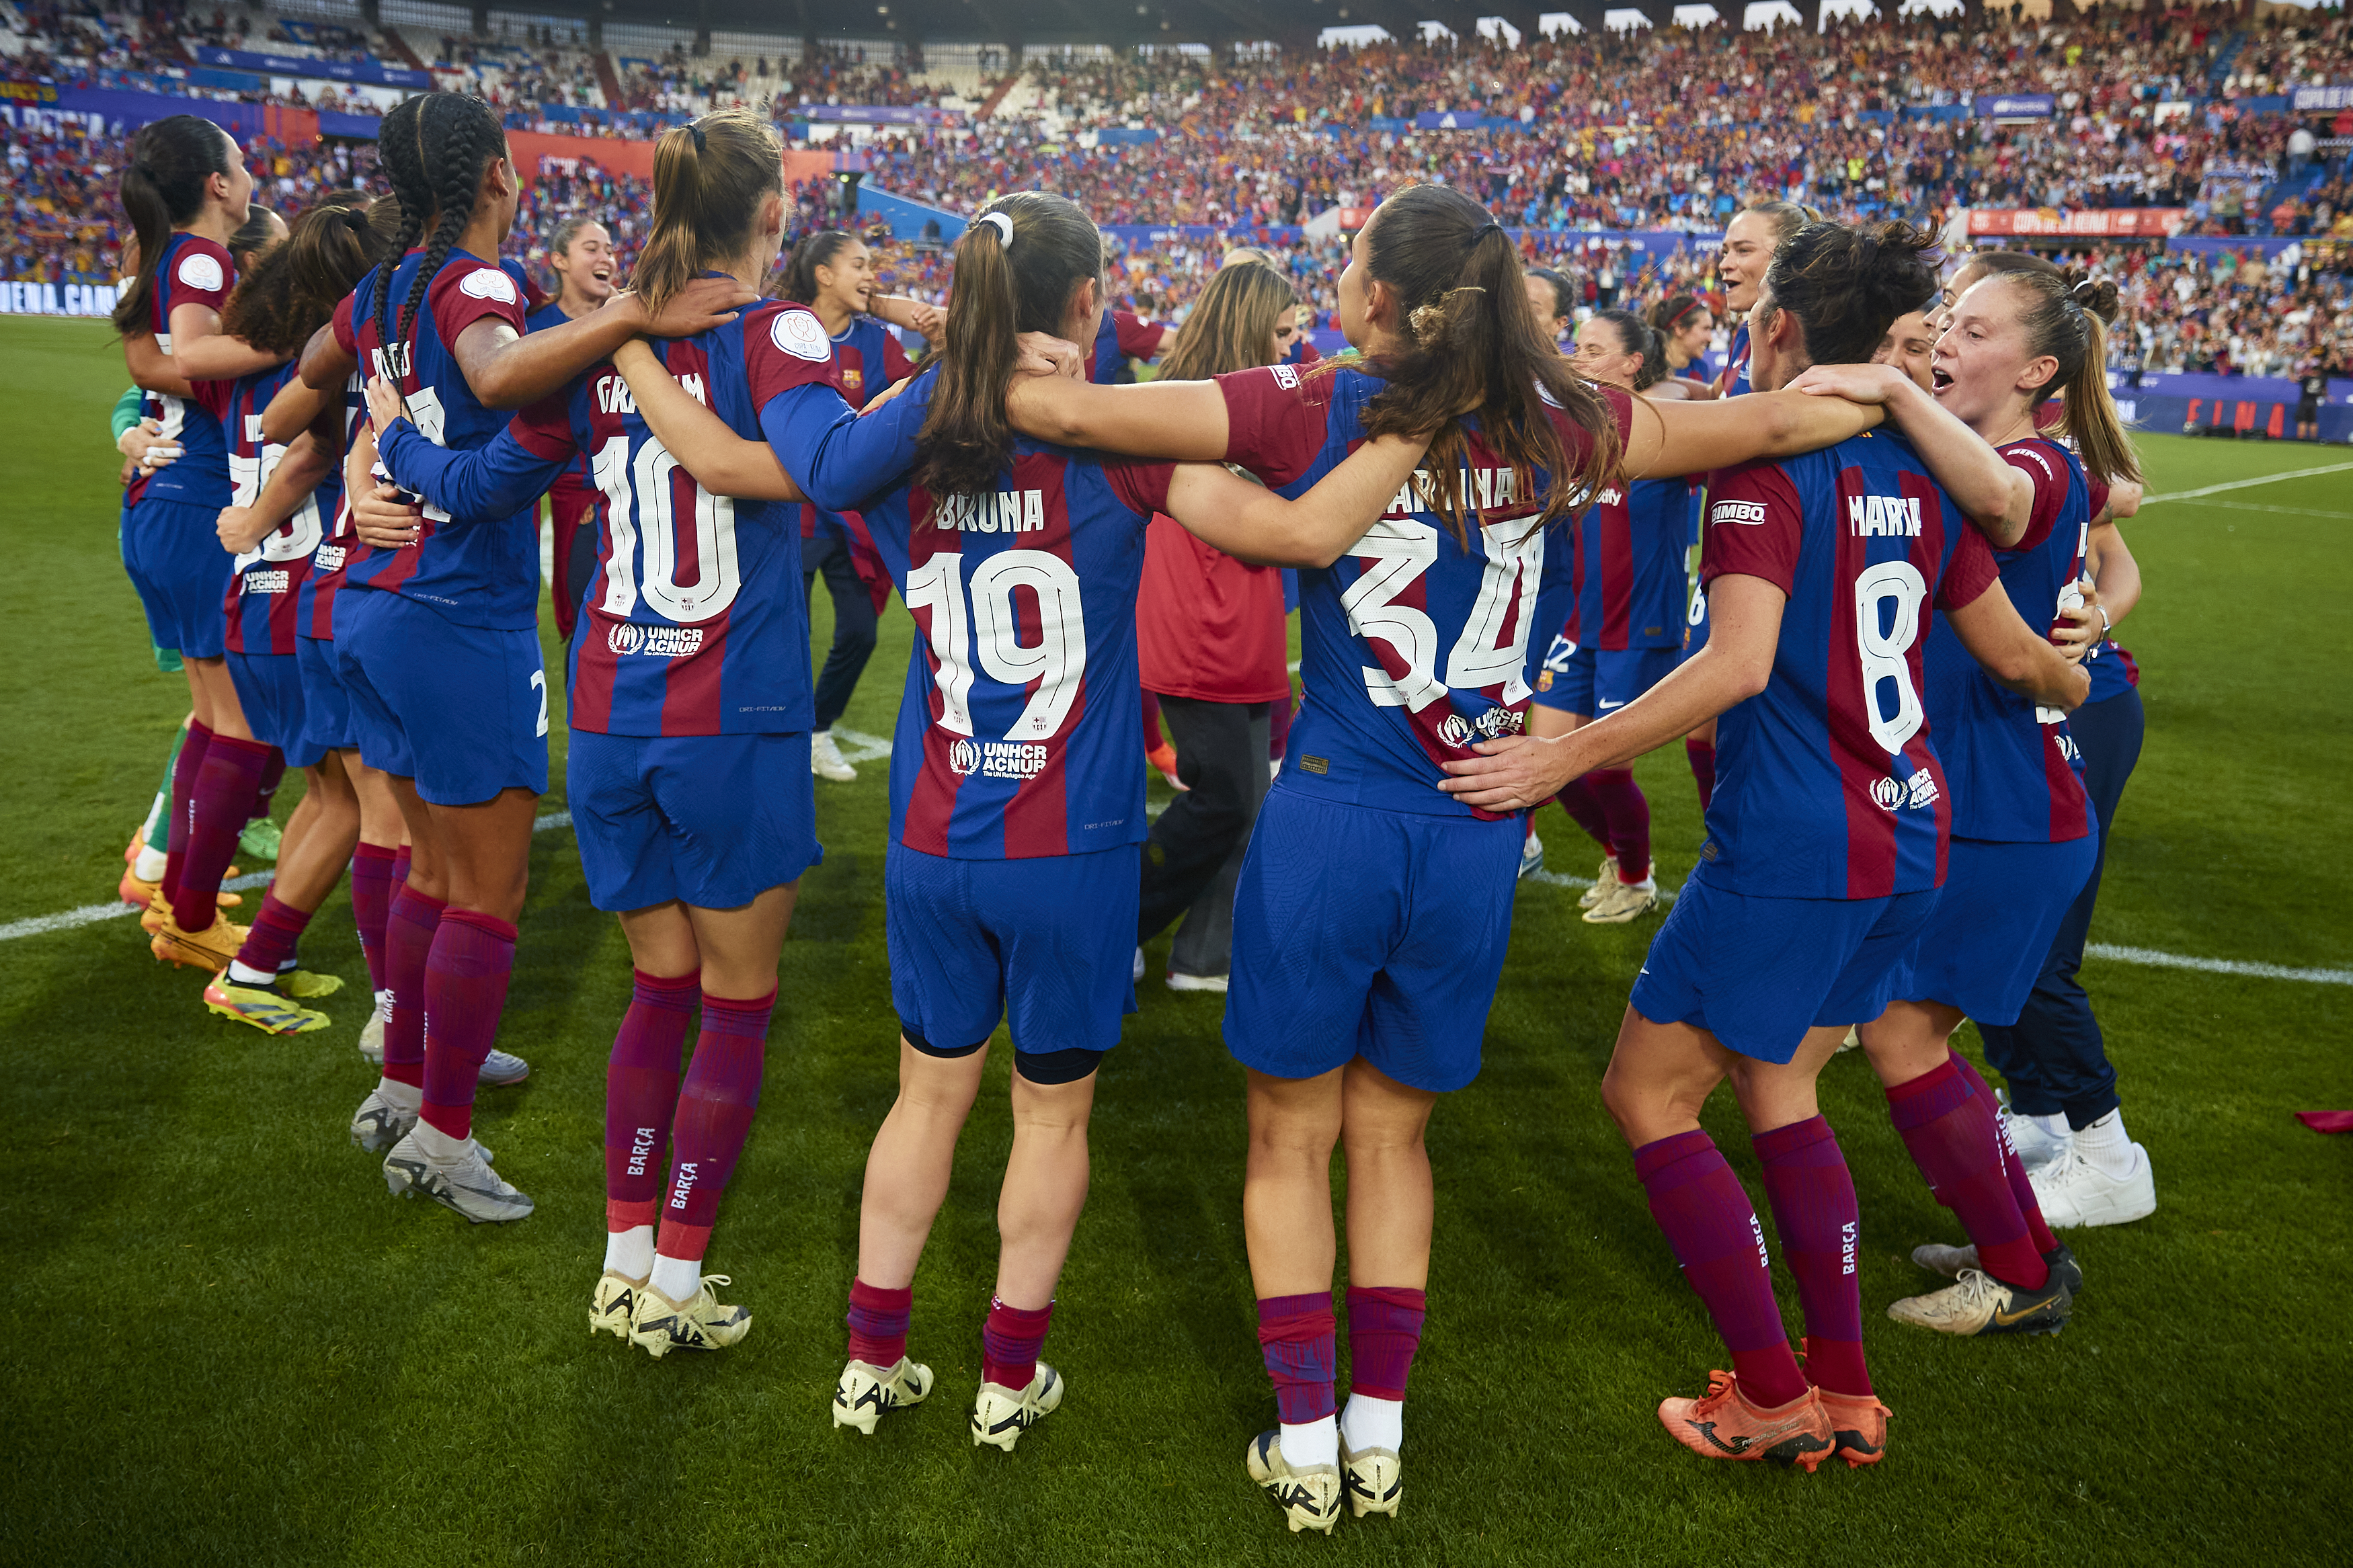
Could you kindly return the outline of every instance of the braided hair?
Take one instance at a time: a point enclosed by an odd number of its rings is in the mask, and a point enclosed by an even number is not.
[[[379,168],[391,185],[391,200],[396,225],[374,274],[375,325],[380,344],[392,341],[389,291],[394,272],[408,251],[419,242],[426,216],[433,208],[433,189],[425,175],[421,158],[419,124],[425,106],[437,93],[405,99],[382,119],[378,141]]]
[[[401,312],[399,339],[406,342],[413,334],[416,317],[430,284],[473,216],[485,167],[507,153],[504,130],[495,111],[477,97],[436,92],[426,99],[418,121],[418,153],[422,171],[429,177],[433,206],[439,216]]]

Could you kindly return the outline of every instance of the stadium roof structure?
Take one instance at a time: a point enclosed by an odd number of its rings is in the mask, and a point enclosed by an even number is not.
[[[1495,0],[542,0],[530,9],[550,15],[578,14],[597,21],[652,23],[806,37],[984,43],[1048,48],[1064,45],[1228,44],[1268,40],[1291,47],[1306,47],[1326,27],[1378,25],[1398,38],[1415,37],[1421,21],[1435,21],[1468,38],[1482,17],[1500,16],[1525,37],[1537,34],[1539,15],[1567,12],[1589,31],[1599,30],[1609,9],[1639,9],[1657,26],[1672,22],[1675,0],[1542,0],[1541,4],[1497,4]],[[1816,0],[1798,0],[1800,11],[1815,10]],[[1981,0],[1966,0],[1974,17]]]

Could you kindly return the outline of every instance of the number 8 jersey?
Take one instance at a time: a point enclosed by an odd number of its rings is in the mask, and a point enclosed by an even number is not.
[[[1716,784],[1695,877],[1749,896],[1857,900],[1932,889],[1942,885],[1952,809],[1922,700],[1923,652],[1936,608],[1964,608],[1999,579],[1991,554],[1901,435],[1881,428],[1804,457],[1744,465],[1712,476],[1703,545],[1702,584],[1728,574],[1763,578],[1787,594],[1770,681],[1764,691],[1725,710],[1718,721]]]

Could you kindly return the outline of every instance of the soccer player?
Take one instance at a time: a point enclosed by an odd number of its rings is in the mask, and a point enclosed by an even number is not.
[[[352,1134],[365,1148],[389,1146],[384,1174],[395,1196],[420,1192],[477,1223],[527,1216],[531,1200],[491,1172],[470,1131],[475,1087],[492,1047],[511,972],[536,801],[546,786],[546,684],[533,627],[538,590],[536,507],[458,528],[439,507],[427,507],[398,548],[375,548],[348,563],[335,606],[335,646],[361,752],[389,775],[412,841],[409,874],[387,917],[386,967],[396,1003],[385,1031],[383,1078],[354,1115]],[[652,318],[633,300],[525,337],[523,290],[493,260],[516,213],[519,187],[496,111],[471,97],[438,92],[405,100],[383,120],[379,163],[400,202],[401,230],[385,259],[338,308],[331,341],[306,351],[302,375],[314,389],[339,386],[362,360],[398,384],[412,416],[436,444],[465,451],[486,445],[508,422],[499,410],[549,395],[638,331],[697,330],[716,323],[707,305],[742,302],[751,292],[729,279],[694,282]],[[347,489],[372,494],[373,442],[358,437],[345,463]]]
[[[875,647],[879,614],[889,595],[889,577],[862,520],[805,504],[801,510],[804,595],[812,592],[818,575],[826,581],[834,613],[832,643],[816,685],[810,766],[816,774],[834,782],[854,782],[857,770],[841,757],[830,730],[845,710]],[[863,407],[907,376],[913,366],[899,340],[871,310],[876,283],[872,253],[856,236],[838,229],[813,234],[795,247],[782,297],[808,307],[826,329],[844,395],[854,407]]]
[[[1674,668],[1683,638],[1685,553],[1694,531],[1695,486],[1686,479],[1641,480],[1607,488],[1577,521],[1576,601],[1532,699],[1581,724],[1629,703]],[[1627,923],[1658,906],[1659,898],[1650,847],[1650,807],[1629,767],[1599,769],[1564,787],[1559,804],[1606,851],[1593,886],[1580,900],[1587,923]],[[1630,311],[1601,310],[1578,326],[1572,365],[1589,380],[1642,395],[1660,382],[1666,364],[1659,335]]]
[[[1472,1081],[1502,963],[1525,826],[1515,814],[1552,790],[1494,812],[1439,792],[1442,763],[1525,723],[1530,627],[1565,619],[1571,553],[1556,527],[1610,480],[1685,474],[1730,457],[1803,451],[1852,436],[1873,420],[1861,408],[1821,416],[1800,395],[1719,403],[1638,404],[1618,389],[1592,389],[1541,335],[1512,241],[1482,205],[1447,186],[1414,185],[1389,197],[1356,237],[1338,289],[1342,327],[1366,361],[1308,377],[1277,366],[1201,383],[1094,389],[1044,377],[1021,384],[1011,409],[1017,426],[1047,437],[1174,458],[1236,462],[1284,494],[1314,481],[1362,440],[1438,422],[1425,472],[1374,531],[1331,567],[1301,574],[1302,640],[1309,694],[1242,869],[1225,1038],[1248,1070],[1250,1155],[1243,1200],[1262,1346],[1282,1423],[1249,1446],[1245,1468],[1282,1504],[1292,1529],[1329,1531],[1342,1508],[1393,1514],[1401,1498],[1402,1398],[1423,1320],[1434,1198],[1423,1130],[1440,1095]],[[1336,1421],[1331,1156],[1346,1149],[1352,1398]]]
[[[1664,1400],[1658,1416],[1676,1440],[1706,1458],[1874,1464],[1884,1453],[1886,1419],[1863,1363],[1854,1266],[1860,1232],[1851,1177],[1815,1100],[1814,1078],[1851,1026],[1883,1012],[1943,876],[1952,799],[1922,708],[1923,651],[1935,604],[1968,651],[2010,689],[2060,708],[2081,702],[2086,679],[1999,593],[1989,550],[1911,442],[1883,428],[1800,458],[1745,464],[1714,476],[1704,565],[1715,628],[1706,649],[1622,710],[1560,737],[1543,735],[1450,766],[1447,788],[1472,805],[1504,809],[1541,798],[1588,768],[1623,761],[1721,712],[1725,764],[1699,865],[1647,954],[1602,1089],[1673,1251],[1733,1355],[1703,1398]],[[1772,262],[1751,319],[1757,386],[1782,387],[1810,363],[1864,362],[1894,318],[1934,294],[1930,237],[1896,223],[1861,231],[1817,223],[1785,243]],[[1785,1336],[1753,1207],[1698,1119],[1705,1100],[1728,1077],[1747,1119],[1808,1323],[1808,1362],[1801,1372]],[[2009,468],[1956,420],[1939,436],[1935,458],[1972,511],[1999,513],[2010,494]]]
[[[1525,273],[1526,291],[1541,333],[1556,346],[1569,333],[1574,307],[1574,289],[1566,277],[1550,268],[1532,268]]]
[[[1685,396],[1712,396],[1715,394],[1706,358],[1712,343],[1715,319],[1705,298],[1698,295],[1676,295],[1662,301],[1651,311],[1650,325],[1662,335],[1669,380],[1685,388]]]
[[[1313,365],[1323,357],[1311,337],[1315,317],[1314,309],[1303,303],[1297,305],[1275,328],[1275,341],[1279,354],[1276,363],[1295,366]]]
[[[603,499],[589,472],[586,456],[560,473],[547,493],[550,510],[553,573],[550,593],[559,640],[570,644],[586,585],[596,567]],[[526,334],[578,320],[602,308],[617,290],[617,261],[609,230],[594,217],[577,215],[560,223],[548,239],[549,263],[560,281],[557,295],[525,316]]]
[[[221,421],[236,376],[269,368],[275,360],[219,332],[219,313],[235,282],[235,265],[227,244],[249,219],[253,182],[236,142],[208,120],[176,114],[144,126],[132,137],[121,186],[123,207],[138,237],[138,268],[113,316],[133,380],[149,393],[149,412],[180,452],[174,462],[152,470],[123,517],[124,563],[146,612],[153,644],[180,651],[195,713],[174,763],[170,796],[174,816],[163,875],[143,925],[158,959],[217,971],[234,956],[247,933],[216,910],[218,888],[264,784],[272,751],[251,737],[224,662],[227,636],[220,598],[226,574],[212,524],[230,498],[227,447]]]

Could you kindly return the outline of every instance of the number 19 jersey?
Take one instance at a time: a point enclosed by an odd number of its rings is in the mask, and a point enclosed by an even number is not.
[[[1923,701],[1923,652],[1935,606],[1966,607],[1998,579],[1991,554],[1901,435],[1882,428],[1804,457],[1744,465],[1713,476],[1703,552],[1703,583],[1731,574],[1765,579],[1787,595],[1770,681],[1764,691],[1725,710],[1718,721],[1716,782],[1695,877],[1745,896],[1860,900],[1934,889],[1943,882],[1952,806]]]
[[[1439,790],[1442,761],[1472,757],[1474,744],[1522,732],[1531,690],[1530,633],[1541,626],[1538,658],[1567,615],[1574,593],[1574,548],[1567,526],[1532,530],[1546,478],[1535,476],[1535,493],[1517,494],[1514,475],[1470,428],[1463,489],[1484,516],[1462,543],[1432,508],[1427,471],[1393,500],[1386,514],[1334,566],[1299,572],[1304,702],[1289,738],[1280,787],[1392,811],[1495,819]],[[1304,377],[1290,366],[1277,365],[1218,377],[1228,405],[1230,459],[1294,500],[1345,460],[1363,439],[1362,407],[1383,389],[1379,378],[1353,369]],[[1584,429],[1550,409],[1565,446],[1575,455],[1590,441]],[[1631,417],[1626,395],[1602,389],[1622,441]]]

